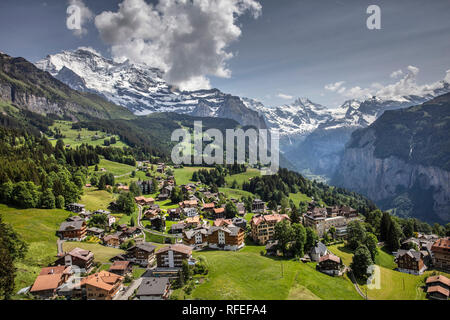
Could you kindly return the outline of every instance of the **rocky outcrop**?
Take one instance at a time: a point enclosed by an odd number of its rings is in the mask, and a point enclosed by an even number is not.
[[[247,126],[253,126],[259,129],[267,129],[266,123],[262,115],[261,115],[256,111],[247,108],[240,98],[235,96],[225,96],[223,104],[217,111],[216,116],[220,118],[226,118],[231,119],[236,121],[242,125]]]
[[[450,222],[450,172],[438,167],[409,163],[402,159],[392,156],[382,159],[375,156],[375,149],[374,142],[376,138],[374,129],[368,129],[360,138],[358,144],[346,149],[343,156],[333,183],[365,195],[385,209],[393,209],[396,197],[406,193],[409,194],[412,203],[418,203],[417,207],[412,209],[411,215],[432,222]],[[428,208],[418,208],[425,201],[433,205]]]
[[[89,92],[79,92],[70,88],[69,86],[56,79],[50,74],[37,68],[33,64],[22,58],[14,58],[4,54],[0,54],[0,99],[13,104],[19,108],[46,115],[53,114],[67,118],[76,119],[84,119],[92,117],[108,119],[109,118],[131,118],[132,114],[127,109],[111,103],[100,97]],[[67,69],[62,71],[62,76],[67,76],[74,73]],[[83,79],[78,79],[78,86],[80,82]]]

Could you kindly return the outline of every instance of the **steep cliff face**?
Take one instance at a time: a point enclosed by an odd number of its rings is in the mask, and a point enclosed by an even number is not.
[[[333,180],[334,184],[362,193],[374,201],[383,209],[390,209],[398,215],[416,217],[429,222],[442,222],[446,223],[450,221],[450,172],[449,168],[450,148],[449,136],[450,126],[450,95],[446,94],[420,106],[396,111],[389,111],[368,128],[356,131],[353,135],[343,154],[341,162]]]
[[[246,107],[239,97],[229,95],[225,97],[223,104],[217,111],[216,115],[220,118],[225,118],[232,119],[236,121],[245,126],[253,126],[259,129],[268,129],[264,119],[262,115],[257,112]]]
[[[130,118],[133,116],[127,109],[113,104],[98,96],[88,92],[84,93],[79,92],[72,89],[58,80],[52,77],[49,73],[42,71],[29,62],[22,58],[13,58],[4,54],[0,54],[0,100],[9,102],[20,108],[42,114],[54,114],[74,120],[77,119],[84,119],[88,117],[103,118]]]

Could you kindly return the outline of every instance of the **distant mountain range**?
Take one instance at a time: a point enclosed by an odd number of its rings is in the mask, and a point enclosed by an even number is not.
[[[170,85],[164,80],[162,71],[144,65],[132,64],[128,62],[118,63],[103,57],[92,51],[85,49],[79,49],[75,51],[64,51],[58,54],[48,56],[44,59],[37,62],[36,66],[73,88],[85,92],[92,92],[100,95],[112,102],[125,107],[137,115],[145,115],[157,112],[173,112],[195,116],[228,118],[237,121],[243,125],[252,125],[258,128],[266,128],[266,124],[263,118],[255,111],[248,109],[238,97],[223,93],[217,89],[193,91],[189,92],[179,90],[175,87]]]
[[[243,125],[249,125],[259,128],[279,129],[281,139],[281,149],[285,157],[293,164],[297,171],[314,176],[318,175],[328,179],[333,176],[342,156],[345,146],[354,130],[367,127],[387,110],[394,110],[419,104],[450,91],[450,85],[446,82],[442,82],[441,86],[425,96],[406,96],[390,100],[385,100],[375,97],[364,101],[348,100],[340,108],[332,109],[313,102],[306,98],[299,98],[291,104],[274,107],[268,107],[253,99],[226,94],[217,89],[190,91],[181,91],[167,83],[161,70],[128,62],[118,63],[103,57],[93,50],[87,49],[79,49],[75,51],[65,51],[49,56],[37,62],[36,66],[46,71],[72,88],[80,91],[97,93],[115,104],[124,106],[137,115],[144,115],[157,112],[172,112],[202,117],[215,117],[232,119]]]

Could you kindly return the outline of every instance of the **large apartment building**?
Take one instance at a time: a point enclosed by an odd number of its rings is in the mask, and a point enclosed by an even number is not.
[[[181,244],[177,244],[173,245],[167,246],[158,250],[156,254],[157,264],[157,268],[178,268],[182,267],[183,260],[190,260],[192,256],[192,248],[188,246]]]
[[[340,207],[336,206],[334,207],[326,207],[328,208],[317,207],[311,208],[304,217],[304,223],[305,227],[310,227],[314,229],[317,233],[319,237],[322,237],[331,227],[335,227],[339,236],[346,236],[346,228],[348,223],[354,219],[358,219],[358,215],[355,209],[345,206]]]
[[[433,264],[436,269],[439,269],[448,272],[450,272],[450,237],[445,237],[447,238],[442,238],[435,241],[431,248]]]
[[[275,213],[277,214],[261,215],[257,215],[252,218],[250,222],[251,230],[251,236],[254,241],[264,246],[269,240],[272,240],[274,232],[274,228],[277,223],[282,221],[286,219],[290,220],[286,214],[281,214]]]

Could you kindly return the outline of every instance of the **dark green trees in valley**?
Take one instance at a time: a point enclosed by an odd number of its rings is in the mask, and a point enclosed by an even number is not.
[[[0,215],[0,297],[6,300],[10,298],[14,290],[14,282],[16,271],[14,264],[17,260],[24,258],[27,250],[27,245],[11,227],[10,225],[4,223]]]

